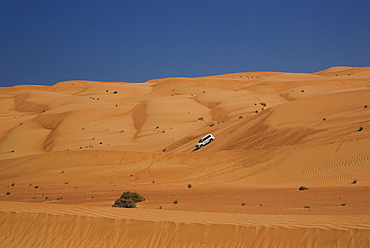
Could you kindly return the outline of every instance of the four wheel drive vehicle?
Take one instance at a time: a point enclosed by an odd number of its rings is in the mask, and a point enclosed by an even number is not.
[[[214,140],[216,138],[211,134],[209,134],[200,139],[198,143],[194,146],[196,146],[196,149],[202,148],[201,147],[206,145]]]

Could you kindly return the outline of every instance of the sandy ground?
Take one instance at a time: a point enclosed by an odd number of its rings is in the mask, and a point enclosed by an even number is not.
[[[197,78],[168,78],[152,80],[141,84],[74,81],[60,82],[52,86],[18,86],[0,89],[0,247],[370,247],[370,135],[370,67],[335,67],[316,73],[249,72]],[[134,209],[111,208],[113,203],[124,191],[135,191],[147,198]],[[200,138],[210,132],[217,138],[212,143],[198,150],[194,146]],[[309,190],[298,190],[302,185]]]

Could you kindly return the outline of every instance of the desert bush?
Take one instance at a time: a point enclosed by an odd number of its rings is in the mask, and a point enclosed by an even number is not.
[[[309,188],[302,186],[300,186],[299,190],[309,190]]]
[[[339,206],[346,206],[346,203],[343,203]]]
[[[112,206],[113,207],[133,208],[137,207],[136,206],[135,202],[136,203],[145,201],[145,198],[139,194],[135,192],[133,192],[127,191],[122,194],[120,198],[116,200]]]
[[[178,204],[178,200],[177,199],[173,201],[174,204]]]
[[[10,192],[6,192],[6,195],[10,195],[11,193]]]
[[[358,130],[358,131],[362,131],[363,129],[363,127],[360,127]]]
[[[357,182],[356,178],[355,180],[352,181],[352,184],[356,184]]]

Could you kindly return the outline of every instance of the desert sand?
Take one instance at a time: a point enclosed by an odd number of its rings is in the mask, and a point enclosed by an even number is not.
[[[370,67],[334,67],[315,73],[248,72],[193,78],[167,78],[150,80],[144,83],[77,81],[59,82],[52,86],[23,85],[0,88],[0,247],[370,247]],[[147,198],[133,209],[111,207],[114,201],[125,191],[136,191]],[[212,143],[198,150],[194,149],[198,139],[211,132],[216,138]],[[309,190],[298,190],[302,185]]]

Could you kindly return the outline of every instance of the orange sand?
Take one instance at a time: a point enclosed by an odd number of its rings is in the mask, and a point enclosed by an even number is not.
[[[153,80],[140,84],[75,81],[60,82],[52,86],[18,86],[0,89],[0,247],[370,247],[370,241],[370,130],[370,67],[336,67],[315,73],[249,72],[197,78],[169,78]],[[134,209],[111,208],[112,202],[127,190],[140,192],[147,200]],[[211,133],[217,138],[210,145],[194,151],[196,141],[207,133]],[[304,191],[297,190],[301,186],[309,187]]]

